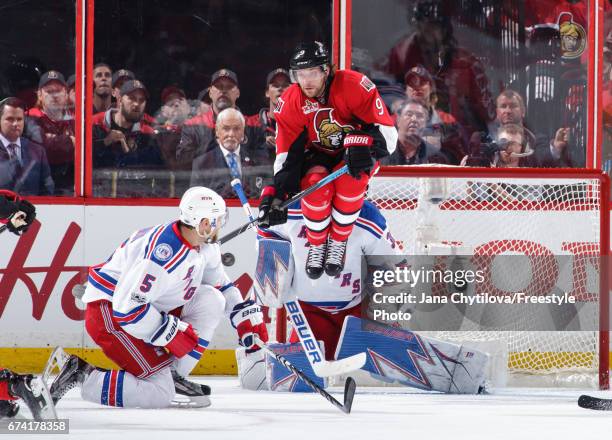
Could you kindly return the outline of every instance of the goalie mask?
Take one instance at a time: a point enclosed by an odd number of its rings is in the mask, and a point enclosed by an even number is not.
[[[229,214],[225,201],[214,191],[205,187],[192,187],[186,191],[181,199],[179,206],[180,214],[179,218],[182,223],[195,228],[197,234],[208,242],[214,242],[221,228],[226,224]],[[203,219],[208,219],[211,229],[208,233],[201,234],[199,228],[200,224]]]

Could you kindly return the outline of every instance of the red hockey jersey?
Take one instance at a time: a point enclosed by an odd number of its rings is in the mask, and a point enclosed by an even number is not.
[[[329,86],[325,100],[309,98],[303,93],[298,84],[293,84],[283,93],[274,111],[277,124],[275,173],[280,170],[286,158],[291,146],[306,126],[308,133],[305,149],[316,149],[331,155],[338,155],[344,148],[342,142],[345,133],[355,130],[362,130],[366,125],[375,124],[393,127],[393,122],[374,84],[363,74],[349,70],[341,70],[336,72]],[[395,145],[387,145],[391,153],[395,149]]]

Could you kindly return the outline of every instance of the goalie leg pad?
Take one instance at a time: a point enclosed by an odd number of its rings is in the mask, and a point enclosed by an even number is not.
[[[265,390],[269,390],[269,387],[266,375],[266,365],[265,354],[263,350],[258,350],[251,353],[246,353],[246,350],[243,346],[236,349],[236,355],[239,379],[241,388],[256,391]]]
[[[308,392],[313,392],[313,389],[296,375],[275,359],[272,355],[266,354],[266,367],[267,381],[271,391]],[[269,347],[276,353],[281,355],[291,363],[295,367],[303,372],[314,382],[322,388],[327,387],[327,380],[316,376],[309,363],[306,355],[300,343],[295,343],[291,344],[270,344]],[[319,342],[322,349],[323,344]]]
[[[366,351],[367,359],[363,369],[386,381],[393,380],[405,385],[426,390],[448,393],[477,394],[484,385],[488,354],[447,342],[424,337],[408,330],[400,329],[354,317],[346,317],[336,353],[337,359]]]
[[[294,262],[291,242],[282,239],[260,238],[257,242],[257,260],[253,285],[257,298],[257,302],[265,306],[273,308],[282,308],[284,303],[295,299],[295,295],[291,288],[291,285],[294,274]]]

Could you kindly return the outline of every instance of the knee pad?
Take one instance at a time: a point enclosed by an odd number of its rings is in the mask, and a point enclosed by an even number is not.
[[[311,204],[318,204],[328,202],[330,202],[333,195],[332,186],[330,185],[326,185],[309,195],[304,197],[304,200],[306,200]],[[318,182],[322,179],[326,177],[329,173],[325,172],[314,172],[305,175],[301,181],[301,188],[304,189],[310,187]]]

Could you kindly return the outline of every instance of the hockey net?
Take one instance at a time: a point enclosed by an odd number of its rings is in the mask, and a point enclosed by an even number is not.
[[[501,255],[548,256],[553,258],[532,259],[528,266],[497,268],[496,288],[506,292],[511,285],[532,295],[547,295],[551,286],[572,293],[579,302],[594,303],[576,317],[588,331],[509,331],[500,325],[499,330],[479,331],[473,321],[466,319],[458,331],[433,333],[429,335],[442,339],[460,342],[502,342],[504,349],[504,360],[511,377],[524,379],[510,383],[518,385],[535,383],[546,375],[548,384],[555,385],[568,381],[581,385],[589,382],[602,388],[608,388],[609,343],[608,338],[608,297],[600,293],[600,285],[607,285],[606,271],[599,271],[599,257],[609,255],[609,194],[607,177],[596,171],[574,170],[483,169],[447,167],[389,167],[383,169],[371,182],[367,196],[382,212],[393,236],[404,253],[410,255],[440,255],[459,254],[496,256]],[[511,318],[516,328],[527,327],[540,317],[527,312]],[[559,270],[554,257],[563,255],[573,255],[573,267]]]
[[[600,294],[600,286],[607,285],[606,271],[599,271],[597,257],[609,255],[609,180],[603,173],[589,170],[517,169],[496,169],[434,166],[408,167],[383,167],[370,183],[367,196],[381,211],[393,236],[403,253],[409,255],[487,255],[552,256],[553,260],[544,259],[528,268],[524,266],[501,268],[501,274],[494,278],[499,291],[530,285],[527,294],[546,295],[548,291],[538,291],[538,285],[554,285],[575,295],[578,300],[592,305],[576,317],[588,331],[510,331],[501,325],[499,332],[489,326],[485,332],[476,328],[473,320],[466,319],[458,332],[427,332],[429,336],[454,342],[471,344],[492,354],[492,369],[505,369],[503,373],[493,371],[497,385],[518,386],[588,386],[608,388],[609,364],[608,315],[608,296]],[[560,271],[555,267],[554,258],[562,255],[585,256],[580,267]],[[542,318],[528,312],[511,318],[518,329]],[[278,340],[284,340],[286,329],[282,311],[276,323]],[[548,265],[541,261],[554,261]]]

